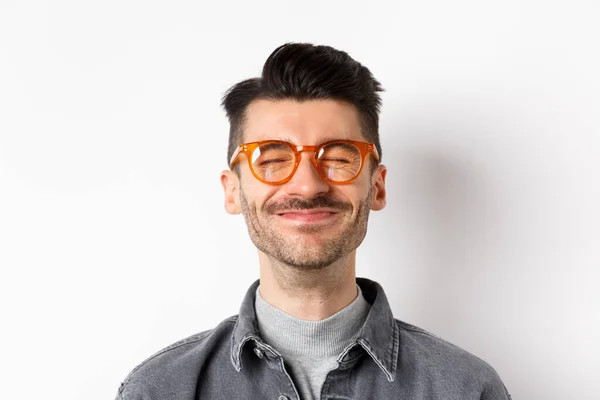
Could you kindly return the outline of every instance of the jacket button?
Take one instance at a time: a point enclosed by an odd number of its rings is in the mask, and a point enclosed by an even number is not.
[[[286,396],[282,395],[278,397],[278,400],[288,400],[290,399]]]
[[[257,348],[254,348],[254,351],[258,358],[263,359],[264,357],[264,353],[261,349]],[[282,400],[281,398],[280,400]]]

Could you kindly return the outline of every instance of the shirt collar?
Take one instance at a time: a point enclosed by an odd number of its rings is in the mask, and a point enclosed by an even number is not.
[[[399,329],[393,315],[383,288],[377,282],[363,278],[357,278],[356,282],[360,287],[366,301],[372,305],[364,324],[360,330],[355,343],[347,347],[338,360],[343,361],[351,349],[359,345],[363,348],[380,368],[390,382],[394,380],[396,372],[399,347]],[[243,300],[238,317],[231,338],[231,362],[238,372],[242,369],[241,354],[247,342],[252,341],[264,344],[259,335],[256,315],[254,305],[256,290],[260,283],[258,279],[249,288]]]

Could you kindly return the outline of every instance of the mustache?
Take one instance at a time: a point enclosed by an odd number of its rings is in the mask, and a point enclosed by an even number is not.
[[[327,196],[320,196],[309,200],[297,198],[292,198],[282,201],[266,203],[263,207],[263,211],[270,214],[276,214],[290,210],[309,210],[317,208],[330,208],[342,211],[348,211],[352,209],[351,204],[344,202],[335,200]]]

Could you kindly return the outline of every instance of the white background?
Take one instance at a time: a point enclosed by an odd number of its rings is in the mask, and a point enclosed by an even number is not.
[[[479,356],[496,368],[515,399],[597,399],[600,374],[600,117],[599,2],[507,1],[297,2],[273,1],[206,3],[199,1],[1,1],[0,6],[0,360],[3,399],[112,399],[123,377],[144,358],[174,341],[209,328],[236,312],[247,288],[258,276],[257,258],[241,216],[226,215],[218,175],[226,165],[228,125],[219,103],[223,92],[237,81],[258,75],[265,59],[276,46],[291,40],[336,46],[366,65],[384,85],[381,131],[384,163],[388,166],[389,207],[372,215],[369,233],[358,254],[358,274],[382,282],[398,318],[429,330]]]

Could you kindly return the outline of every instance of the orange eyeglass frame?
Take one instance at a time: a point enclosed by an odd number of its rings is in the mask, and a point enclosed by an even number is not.
[[[351,140],[331,140],[315,146],[295,145],[286,141],[274,140],[266,140],[262,141],[240,144],[232,156],[230,162],[230,169],[233,169],[233,165],[238,161],[240,154],[244,154],[247,160],[249,168],[256,179],[266,184],[275,185],[283,184],[289,181],[294,175],[300,162],[302,152],[309,151],[313,152],[312,162],[315,168],[324,181],[334,184],[347,184],[353,182],[361,173],[365,163],[367,155],[372,153],[378,165],[379,163],[379,154],[375,145],[371,143]],[[361,156],[361,164],[359,169],[354,177],[345,181],[334,181],[329,179],[322,174],[318,165],[317,155],[322,148],[333,143],[340,143],[351,144],[359,149]],[[273,182],[264,180],[255,173],[251,160],[251,156],[255,149],[260,146],[267,144],[281,144],[289,147],[295,152],[295,163],[291,173],[288,177],[282,180]]]

